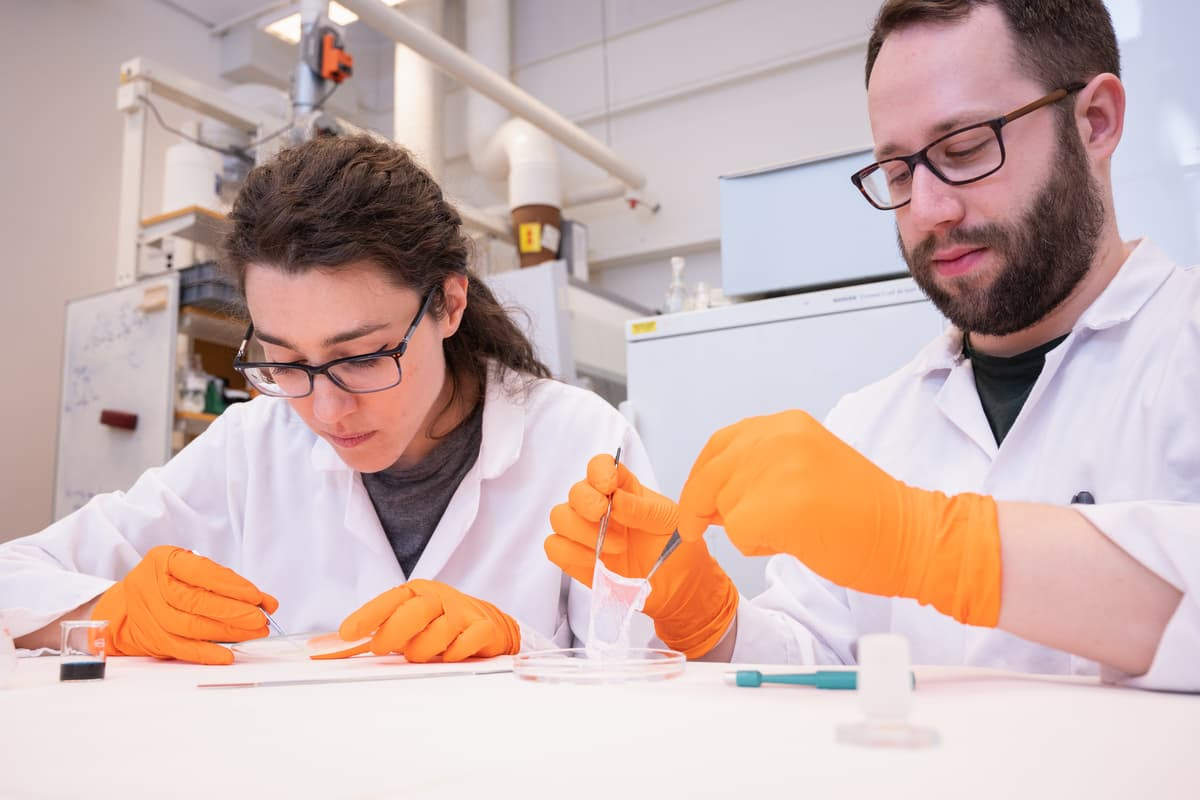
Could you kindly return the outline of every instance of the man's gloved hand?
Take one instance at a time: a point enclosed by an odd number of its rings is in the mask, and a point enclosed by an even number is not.
[[[233,662],[233,652],[213,642],[237,642],[267,636],[269,631],[262,608],[273,614],[279,602],[230,569],[182,548],[163,545],[152,548],[124,578],[101,595],[92,613],[93,619],[110,621],[108,647],[113,654],[148,656],[207,664],[229,664]]]
[[[410,581],[385,592],[365,604],[346,618],[340,626],[339,636],[347,641],[371,636],[370,646],[343,651],[344,656],[369,650],[377,655],[399,652],[410,662],[456,662],[472,657],[489,657],[517,653],[520,649],[520,633],[518,623],[491,604],[463,593],[444,583],[419,579]]]
[[[790,553],[826,579],[847,588],[877,595],[911,597],[967,624],[995,627],[1000,611],[1001,563],[996,504],[992,498],[975,494],[947,495],[908,486],[887,474],[803,411],[792,411],[747,419],[714,433],[697,459],[681,494],[679,531],[684,540],[697,540],[711,523],[722,525],[735,545],[746,555]]]
[[[549,517],[555,534],[544,541],[548,558],[576,580],[591,587],[595,564],[595,547],[601,519],[607,508],[610,494],[614,500],[601,556],[607,568],[628,578],[645,578],[677,525],[678,510],[674,501],[643,487],[625,465],[615,466],[613,456],[603,453],[592,458],[587,467],[587,478],[571,487],[567,503],[554,506]],[[702,538],[689,542],[682,542],[651,578],[651,592],[642,610],[655,621],[656,633],[666,644],[692,658],[700,657],[717,645],[735,617],[739,596],[732,582],[709,553]]]

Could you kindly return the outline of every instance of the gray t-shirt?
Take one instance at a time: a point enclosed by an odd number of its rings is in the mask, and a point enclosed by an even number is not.
[[[466,419],[442,439],[426,457],[416,465],[406,468],[392,467],[376,473],[362,473],[362,480],[398,561],[406,576],[410,576],[460,483],[477,460],[481,446],[483,404],[482,399]]]

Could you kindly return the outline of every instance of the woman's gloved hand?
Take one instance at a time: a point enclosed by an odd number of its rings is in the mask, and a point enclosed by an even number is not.
[[[213,642],[237,642],[267,636],[269,631],[262,608],[273,614],[279,602],[233,571],[183,548],[163,545],[151,549],[125,577],[101,595],[92,613],[92,619],[109,621],[109,651],[117,655],[146,656],[205,664],[230,664],[234,660],[232,651]]]
[[[571,486],[567,503],[553,507],[549,518],[555,534],[544,541],[548,558],[576,580],[591,587],[600,522],[607,508],[610,494],[614,500],[601,556],[607,568],[632,579],[646,577],[676,527],[678,512],[675,502],[642,486],[625,465],[615,466],[611,454],[593,456],[587,467],[587,478]],[[717,645],[735,617],[739,596],[732,582],[709,553],[703,539],[681,543],[651,578],[651,593],[642,610],[655,621],[656,633],[666,644],[692,658],[700,657]]]
[[[896,480],[800,410],[747,419],[716,432],[699,455],[681,492],[679,533],[687,541],[697,540],[711,523],[722,525],[735,545],[746,555],[791,554],[828,580],[847,588],[877,595],[911,597],[967,624],[995,627],[1000,611],[1001,561],[996,505],[992,498],[975,494],[950,495],[914,488]]]
[[[347,641],[370,637],[370,642],[365,646],[350,649],[334,655],[346,656],[369,650],[377,655],[400,652],[409,662],[455,662],[474,657],[488,657],[517,653],[520,649],[520,630],[515,620],[488,602],[465,594],[444,583],[420,579],[413,580],[382,593],[348,616],[340,625],[339,636]]]

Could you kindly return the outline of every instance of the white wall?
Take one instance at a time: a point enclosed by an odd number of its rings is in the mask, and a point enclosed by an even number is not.
[[[217,86],[217,49],[203,25],[153,0],[42,0],[5,4],[6,45],[0,49],[0,70],[6,77],[3,110],[4,130],[0,164],[6,190],[0,194],[5,287],[0,293],[0,335],[5,343],[0,413],[6,442],[0,462],[0,540],[32,532],[50,523],[65,301],[114,286],[122,120],[114,107],[120,63],[141,54]],[[156,212],[160,194],[162,150],[171,140],[159,130],[150,130],[146,210]],[[178,110],[165,103],[160,105],[169,122],[183,120]]]
[[[513,0],[513,80],[608,144],[648,175],[648,191],[662,203],[658,215],[632,213],[617,199],[566,210],[589,225],[594,282],[650,307],[659,305],[669,278],[668,258],[678,253],[688,257],[688,280],[720,285],[718,175],[870,145],[862,74],[866,38],[879,0],[841,0],[837,3],[788,0]],[[503,201],[502,186],[486,185],[469,173],[461,125],[465,93],[453,85],[447,97],[446,182],[458,193],[481,206]],[[604,176],[564,150],[573,185],[585,185]],[[453,36],[458,25],[452,20],[446,35]]]

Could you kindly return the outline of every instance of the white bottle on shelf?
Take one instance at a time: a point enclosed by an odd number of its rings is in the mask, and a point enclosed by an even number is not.
[[[203,371],[201,359],[199,354],[193,354],[191,364],[184,369],[181,378],[181,388],[178,407],[180,411],[195,412],[203,412],[205,404],[205,397],[209,376]]]
[[[686,287],[683,280],[683,274],[686,260],[682,257],[677,256],[670,259],[672,274],[671,282],[666,293],[662,313],[674,313],[684,310],[687,298]]]

